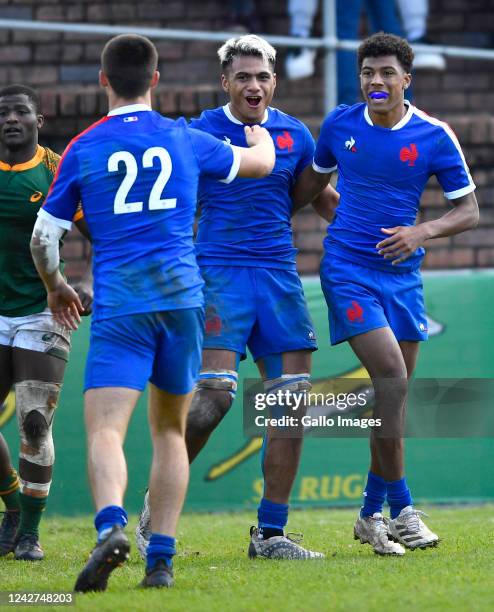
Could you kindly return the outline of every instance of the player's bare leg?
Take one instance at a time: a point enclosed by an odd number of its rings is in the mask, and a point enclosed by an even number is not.
[[[382,327],[351,338],[349,343],[362,364],[367,370],[373,382],[375,391],[375,401],[374,416],[381,419],[386,430],[385,434],[373,430],[371,434],[371,471],[387,481],[397,480],[403,477],[403,439],[402,441],[404,411],[407,393],[407,371],[400,347],[391,329],[387,327]]]
[[[275,428],[269,427],[265,447],[263,465],[265,486],[264,497],[272,502],[280,504],[287,504],[296,477],[301,455],[303,443],[303,429],[298,437],[279,437]],[[302,350],[284,353],[282,357],[282,373],[294,375],[311,372],[311,352]],[[266,368],[262,359],[257,362],[262,378],[266,380]],[[303,416],[304,412],[300,412],[297,416]],[[303,410],[302,404],[299,410]]]
[[[119,387],[89,388],[85,394],[85,418],[87,437],[87,450],[88,470],[92,493],[96,509],[95,525],[98,531],[98,542],[85,566],[78,577],[74,588],[75,592],[98,591],[106,590],[109,574],[129,557],[130,545],[123,529],[127,523],[127,516],[122,504],[127,483],[127,468],[123,447],[129,421],[140,394],[137,390]]]
[[[370,543],[376,553],[401,555],[405,552],[401,544],[411,548],[435,545],[439,539],[425,525],[420,518],[419,512],[413,509],[411,495],[404,476],[404,446],[403,439],[407,391],[407,380],[412,375],[418,355],[418,342],[398,342],[390,329],[385,327],[350,338],[350,345],[370,375],[374,386],[376,401],[374,417],[382,419],[384,431],[372,430],[370,440],[371,462],[363,508],[354,528],[355,537],[363,543]],[[388,523],[382,516],[382,506],[386,497],[391,508],[391,519]],[[396,542],[388,541],[391,535]]]
[[[153,442],[153,457],[150,477],[151,525],[154,532],[163,533],[174,536],[186,493],[189,476],[189,462],[184,439],[187,415],[193,393],[182,395],[176,395],[168,393],[150,384],[149,391],[149,418],[151,435]]]
[[[96,510],[100,511],[103,507],[113,505],[122,506],[124,495],[127,485],[127,467],[123,447],[129,421],[134,408],[140,394],[137,390],[119,387],[88,389],[85,394],[85,420],[87,436],[87,451],[88,471],[92,493]]]
[[[2,372],[2,376],[0,378],[0,406],[4,403],[9,393],[13,383],[12,362],[12,348],[4,345],[0,345],[0,372]],[[0,481],[6,478],[10,473],[12,469],[12,465],[9,451],[7,443],[2,434],[0,434]],[[0,491],[2,488],[0,485]]]
[[[236,390],[236,383],[238,356],[235,352],[221,349],[204,349],[202,353],[202,364],[199,379],[192,397],[186,423],[185,440],[189,464],[195,459],[207,442],[211,434],[225,416],[232,405]],[[139,523],[136,529],[136,543],[142,558],[146,559],[146,551],[151,534],[151,516],[149,494],[149,490],[145,496],[143,508],[140,514]]]
[[[187,415],[193,393],[178,395],[168,393],[151,384],[149,390],[149,419],[153,448],[153,456],[149,484],[151,539],[148,551],[150,553],[154,541],[163,542],[174,553],[174,541],[177,525],[186,494],[189,476],[189,460],[185,443],[185,434]],[[147,571],[142,586],[163,586],[168,587],[173,585],[173,575],[170,555],[168,562],[160,560]]]
[[[204,349],[202,353],[202,364],[200,377],[191,403],[187,421],[186,436],[186,443],[190,464],[205,445],[211,434],[227,413],[232,405],[236,390],[236,382],[233,377],[236,375],[238,358],[237,353],[222,349]],[[224,375],[230,373],[229,378]]]
[[[399,542],[410,549],[436,546],[439,541],[439,537],[428,528],[421,519],[421,512],[416,510],[411,506],[407,506],[401,510],[399,514],[389,522],[389,530],[392,536]],[[414,371],[419,351],[419,343],[410,341],[402,341],[399,343],[406,366],[408,378],[410,379]]]
[[[13,551],[15,546],[15,539],[20,517],[20,509],[18,496],[19,486],[17,474],[13,467],[8,446],[6,440],[0,432],[0,496],[4,503],[6,510],[0,525],[0,556],[3,556]],[[0,345],[0,371],[2,375],[0,379],[0,405],[2,405],[7,397],[13,382],[12,365],[12,350],[9,346]]]
[[[12,361],[17,417],[21,442],[19,456],[20,500],[21,514],[16,543],[15,554],[16,559],[34,561],[43,559],[44,555],[39,543],[39,524],[48,499],[55,457],[52,433],[53,421],[59,398],[66,363],[66,359],[38,351],[19,348],[12,348]],[[68,340],[66,345],[60,346],[60,351],[68,354]]]
[[[288,519],[288,503],[291,491],[298,469],[303,443],[303,427],[299,426],[298,431],[283,431],[273,427],[268,428],[264,443],[262,461],[265,486],[264,493],[258,508],[258,528],[251,528],[251,540],[249,548],[249,558],[262,557],[272,559],[295,559],[300,560],[324,558],[323,554],[304,549],[296,542],[285,536],[284,529]],[[272,387],[296,395],[309,390],[309,374],[311,370],[311,351],[301,350],[271,356],[257,361],[258,366],[265,385],[266,393]],[[300,418],[306,412],[302,403],[296,414]]]

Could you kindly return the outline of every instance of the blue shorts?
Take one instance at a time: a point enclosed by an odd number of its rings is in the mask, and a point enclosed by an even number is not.
[[[427,341],[427,322],[423,298],[423,287],[419,270],[402,273],[387,272],[360,265],[326,253],[321,263],[321,284],[329,310],[329,321],[331,344],[335,345],[355,336],[377,328],[390,327],[398,341]]]
[[[256,361],[265,356],[299,350],[317,350],[317,346],[314,328],[308,312],[301,282],[296,271],[253,267],[234,267],[201,265],[201,273],[205,281],[206,325],[204,349],[224,349],[239,353],[244,359],[247,346]]]
[[[184,394],[193,390],[201,365],[201,354],[204,331],[204,313],[202,308],[186,309],[126,315],[91,323],[90,345],[86,365],[84,391],[92,388],[109,387],[121,387],[144,390],[148,380],[160,389],[173,394]]]

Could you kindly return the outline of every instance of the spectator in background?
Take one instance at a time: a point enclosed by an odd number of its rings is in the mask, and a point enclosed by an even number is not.
[[[338,39],[358,40],[362,8],[364,4],[370,23],[371,32],[383,31],[401,36],[403,34],[399,18],[394,0],[337,0],[336,7],[337,33]],[[352,51],[338,51],[338,103],[351,105],[357,102],[359,98],[356,76],[357,70],[356,53]],[[318,0],[288,0],[288,11],[290,18],[290,35],[298,37],[302,39],[310,36],[313,21],[317,10]],[[294,80],[308,77],[313,74],[316,50],[305,47],[301,44],[300,48],[293,49],[288,53],[286,61],[286,71],[288,78]]]
[[[304,39],[310,37],[313,21],[317,10],[318,0],[289,0],[288,5],[288,11],[290,18],[290,35]],[[310,49],[302,46],[289,50],[287,56],[285,65],[287,77],[293,80],[305,78],[311,76],[314,71],[314,64],[316,53],[316,49]]]
[[[401,16],[404,31],[407,39],[413,46],[415,43],[424,44],[434,44],[427,36],[427,21],[429,9],[428,0],[396,0]],[[414,70],[423,69],[444,70],[446,65],[445,58],[441,53],[432,52],[414,52]]]
[[[396,0],[396,5],[394,0],[337,0],[337,34],[339,39],[359,40],[359,27],[363,3],[365,6],[371,32],[383,31],[406,37],[411,43],[432,44],[426,33],[429,7],[428,0]],[[356,67],[356,54],[351,51],[338,51],[338,103],[351,105],[357,102],[359,96],[355,81]],[[290,35],[303,39],[310,37],[313,21],[317,10],[318,0],[288,0],[288,11],[290,18]],[[309,77],[314,73],[314,65],[316,50],[302,46],[289,51],[286,61],[286,71],[288,78],[293,80]],[[442,54],[434,52],[415,52],[414,69],[426,69],[445,70],[445,59]],[[241,2],[232,0],[232,4],[242,4]],[[412,98],[411,89],[407,97]],[[252,3],[247,1],[246,6]]]

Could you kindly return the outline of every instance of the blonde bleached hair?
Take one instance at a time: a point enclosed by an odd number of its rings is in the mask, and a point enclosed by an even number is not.
[[[248,34],[237,38],[232,38],[226,41],[218,50],[218,56],[223,70],[230,66],[234,58],[241,56],[252,56],[259,57],[268,62],[272,69],[274,69],[276,58],[276,51],[267,41],[260,37],[252,34]]]

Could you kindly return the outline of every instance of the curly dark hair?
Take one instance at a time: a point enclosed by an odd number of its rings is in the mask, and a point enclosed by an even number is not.
[[[369,37],[362,42],[358,49],[358,66],[360,71],[365,58],[370,57],[395,56],[407,74],[411,71],[414,55],[413,51],[408,41],[395,35],[379,32]]]

